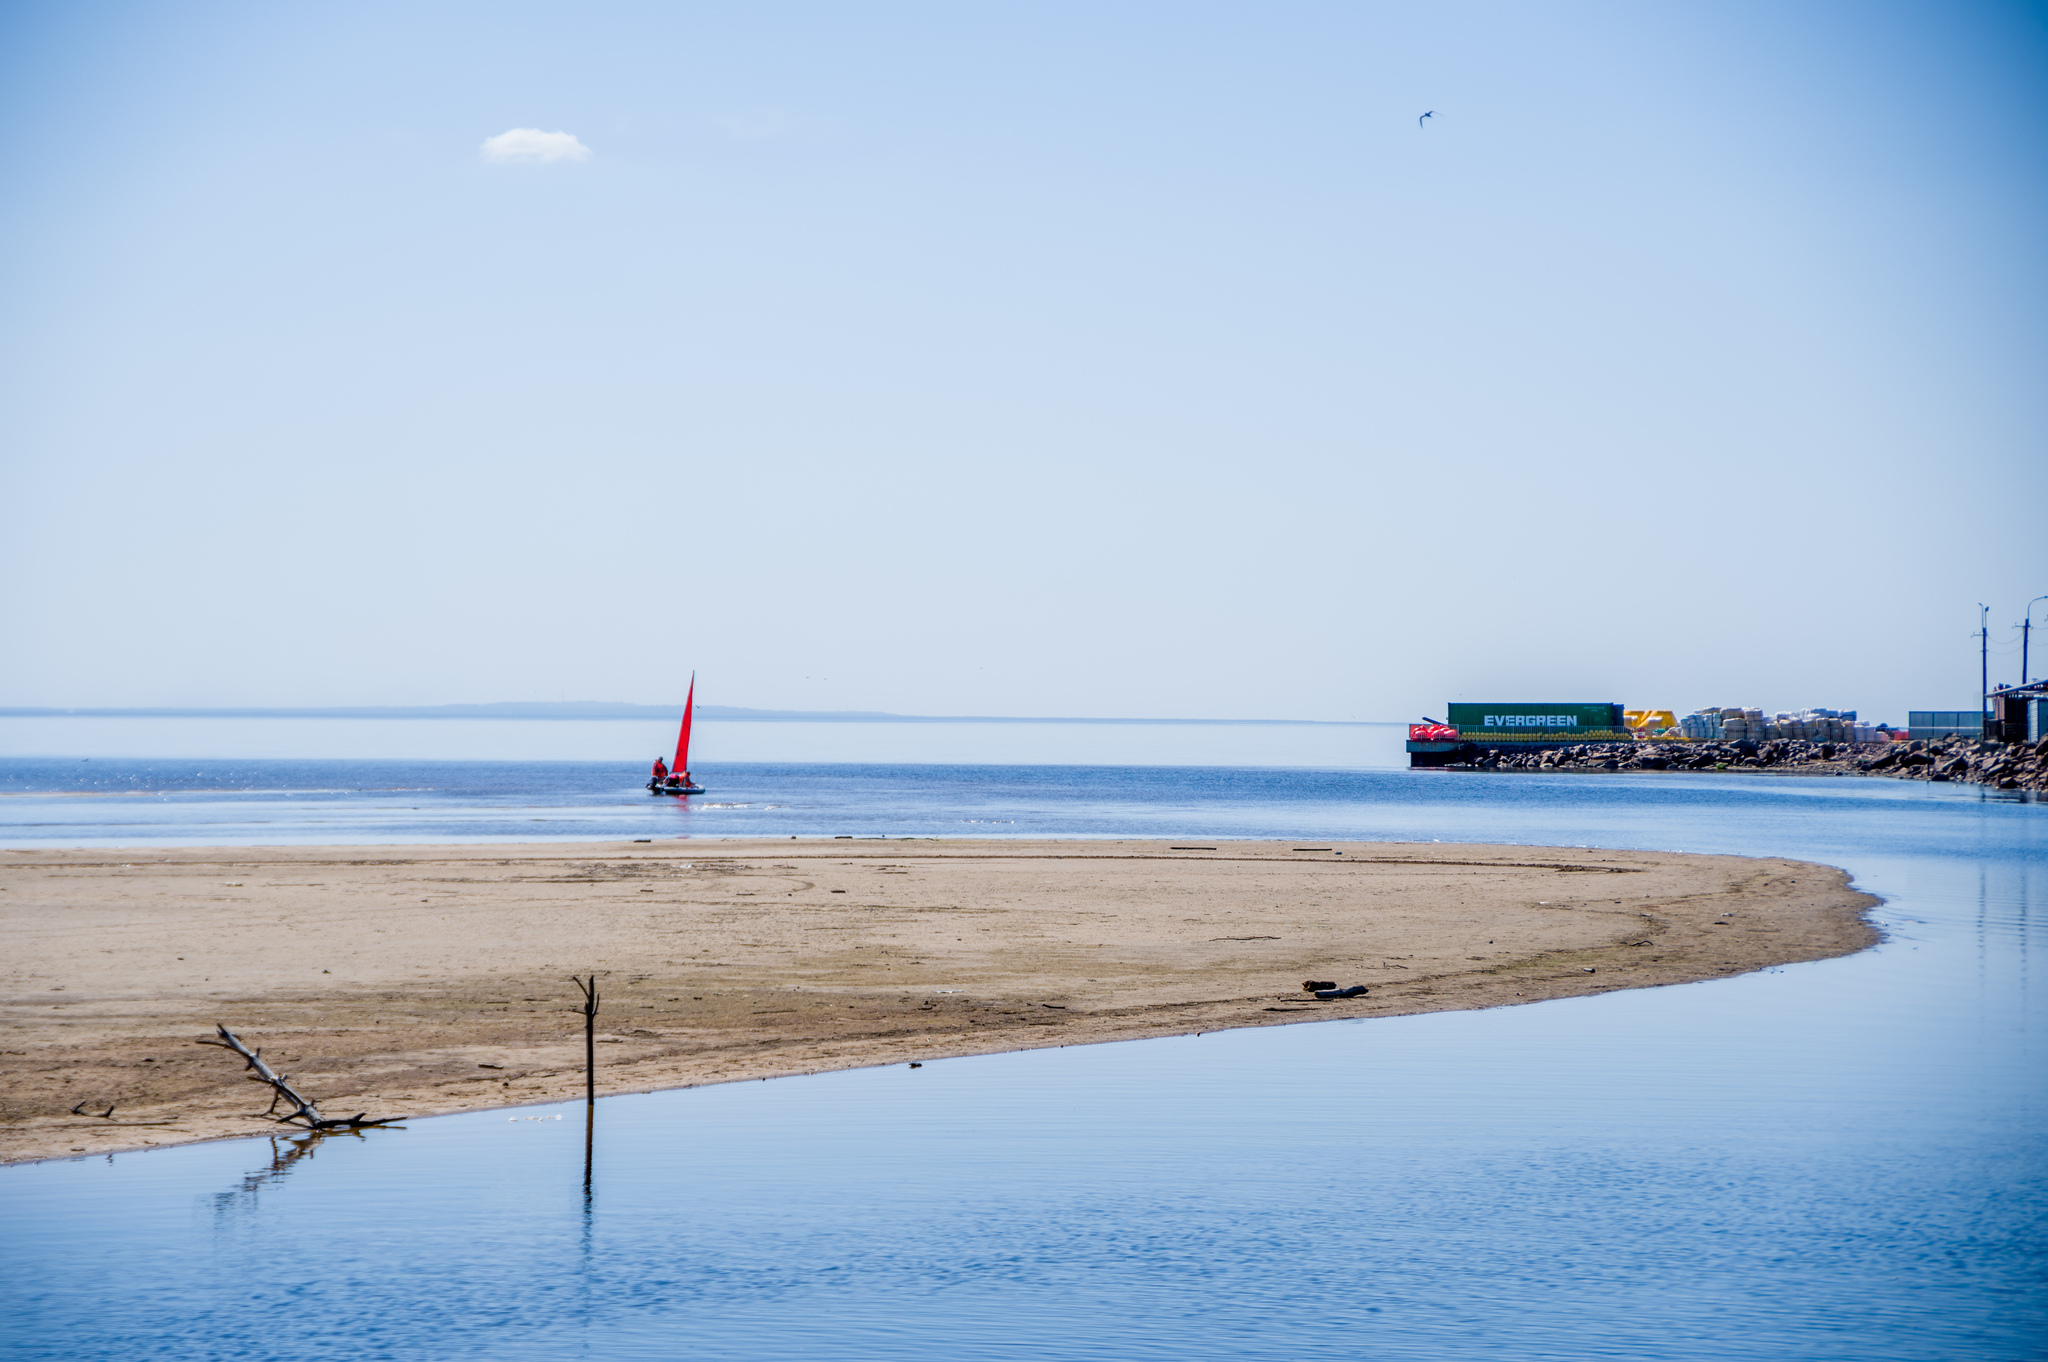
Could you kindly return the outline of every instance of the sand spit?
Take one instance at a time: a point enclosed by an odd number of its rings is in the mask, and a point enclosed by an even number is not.
[[[603,974],[599,1089],[609,1094],[1002,1051],[1314,1020],[1477,1008],[1700,979],[1854,952],[1877,939],[1841,870],[1781,859],[1450,844],[731,840],[707,843],[0,851],[0,916],[9,945],[0,979],[8,1036],[0,1062],[0,1159],[19,1162],[276,1131],[232,1055],[193,1043],[223,1021],[332,1114],[424,1115],[562,1099],[582,1092],[582,1043],[572,971]],[[1300,988],[1309,979],[1370,986],[1362,998],[1318,1003]]]

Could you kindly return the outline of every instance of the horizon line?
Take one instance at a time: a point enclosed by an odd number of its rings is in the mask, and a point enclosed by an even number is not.
[[[0,707],[0,718],[169,718],[488,719],[625,720],[677,719],[682,708],[617,702],[493,702],[430,706],[214,707],[143,706],[139,707]],[[917,715],[875,711],[801,711],[707,705],[695,707],[697,717],[711,721],[750,722],[982,723],[1309,726],[1382,726],[1403,721],[1232,718],[1085,717],[973,715]]]

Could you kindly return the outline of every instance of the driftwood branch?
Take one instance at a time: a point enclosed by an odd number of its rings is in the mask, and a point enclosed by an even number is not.
[[[176,1119],[151,1121],[114,1120],[113,1115],[116,1105],[111,1103],[102,1111],[85,1111],[86,1101],[81,1101],[71,1109],[72,1114],[80,1116],[106,1120],[114,1126],[122,1128],[174,1126],[178,1123]]]
[[[252,1050],[224,1026],[216,1024],[217,1037],[196,1042],[230,1050],[246,1059],[249,1080],[267,1085],[272,1091],[272,1103],[263,1115],[272,1116],[281,1102],[292,1108],[286,1115],[276,1118],[279,1123],[300,1124],[311,1130],[354,1129],[386,1125],[401,1118],[365,1119],[364,1112],[345,1118],[330,1119],[322,1116],[315,1104],[293,1089],[285,1076],[277,1074],[261,1059],[260,1050]]]

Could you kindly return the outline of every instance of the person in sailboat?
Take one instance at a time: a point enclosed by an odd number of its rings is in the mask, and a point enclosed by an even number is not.
[[[659,786],[667,781],[669,774],[668,769],[662,758],[658,754],[653,763],[651,775],[651,785]]]

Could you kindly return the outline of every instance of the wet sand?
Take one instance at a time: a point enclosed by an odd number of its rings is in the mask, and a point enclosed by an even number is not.
[[[0,985],[8,1036],[0,1062],[0,1161],[73,1156],[276,1131],[233,1055],[193,1043],[226,1023],[331,1115],[416,1116],[557,1100],[583,1093],[582,1021],[571,973],[600,973],[599,1092],[630,1092],[983,1053],[1325,1019],[1487,1007],[1701,979],[1853,952],[1876,941],[1861,895],[1836,868],[1765,858],[1447,844],[810,840],[433,846],[0,851],[0,918],[8,944]],[[1369,986],[1361,998],[1320,1003],[1301,989],[1305,979]]]

